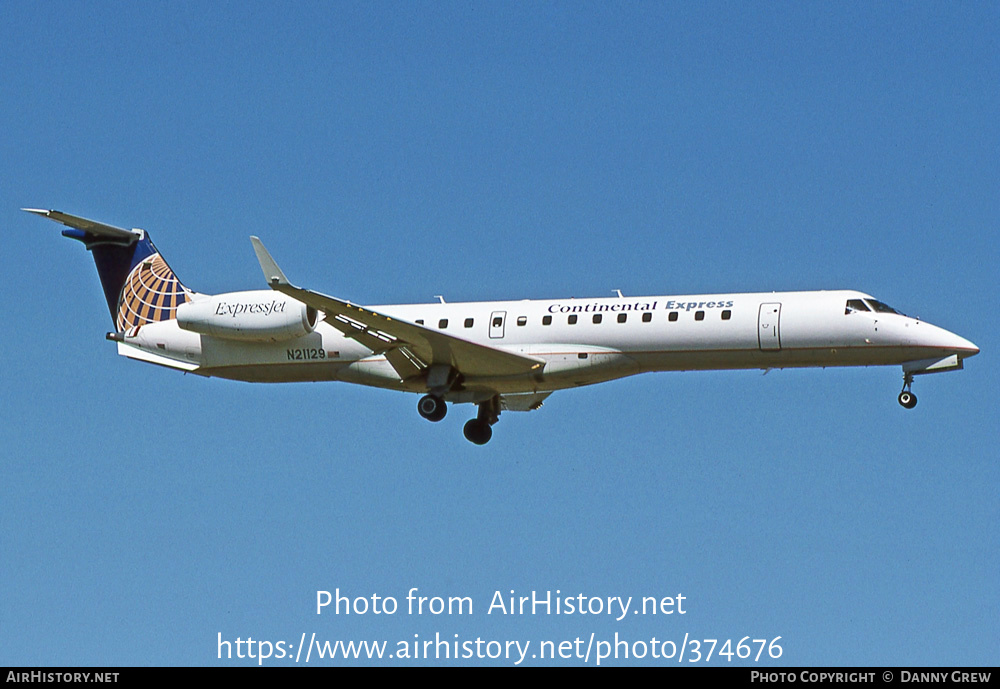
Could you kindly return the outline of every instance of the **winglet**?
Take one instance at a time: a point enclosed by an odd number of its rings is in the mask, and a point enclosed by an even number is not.
[[[258,237],[252,235],[250,238],[255,252],[268,285],[273,289],[277,289],[278,286],[290,284],[286,277],[264,246]]]

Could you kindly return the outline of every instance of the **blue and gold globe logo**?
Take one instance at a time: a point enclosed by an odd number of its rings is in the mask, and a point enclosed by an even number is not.
[[[120,295],[118,315],[116,322],[117,328],[120,332],[149,323],[173,319],[178,306],[191,300],[187,291],[158,252],[141,261],[133,268],[125,282]]]

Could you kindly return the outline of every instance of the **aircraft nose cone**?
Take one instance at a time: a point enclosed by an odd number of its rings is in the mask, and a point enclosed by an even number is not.
[[[980,349],[972,342],[960,336],[946,331],[948,336],[948,342],[947,347],[953,350],[963,358],[973,356],[979,353]]]
[[[960,357],[965,358],[978,354],[980,350],[974,343],[952,332],[940,327],[922,323],[918,327],[922,328],[918,341],[924,346],[945,353],[956,354]]]

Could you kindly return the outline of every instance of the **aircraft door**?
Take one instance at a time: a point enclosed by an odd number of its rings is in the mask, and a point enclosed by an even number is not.
[[[489,337],[493,339],[504,338],[504,328],[506,313],[506,311],[496,311],[491,314],[489,333]]]
[[[780,319],[781,303],[766,303],[760,305],[758,324],[758,328],[759,346],[761,350],[778,350],[781,348],[780,339]]]

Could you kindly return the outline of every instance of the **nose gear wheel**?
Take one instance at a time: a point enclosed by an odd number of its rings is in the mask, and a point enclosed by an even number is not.
[[[904,381],[903,390],[899,393],[898,400],[900,405],[907,409],[911,409],[915,407],[917,403],[917,396],[910,390],[913,380],[913,374],[908,372],[904,374]]]

